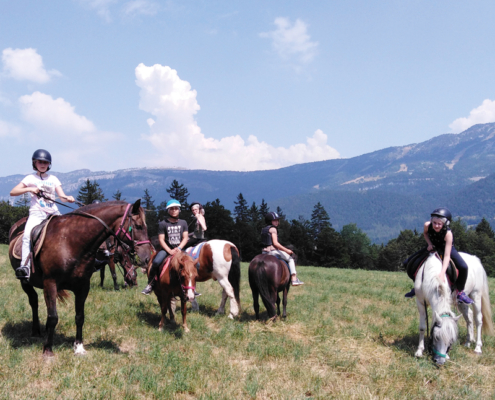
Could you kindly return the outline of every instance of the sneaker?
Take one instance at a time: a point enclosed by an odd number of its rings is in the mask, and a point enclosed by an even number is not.
[[[292,286],[297,286],[302,285],[305,283],[301,281],[296,277],[296,279],[291,281]]]
[[[466,295],[463,291],[462,291],[458,293],[457,298],[458,301],[467,304],[472,304],[473,302],[473,300]]]
[[[413,288],[410,292],[406,293],[404,297],[409,298],[413,298],[415,295],[415,289]]]
[[[201,293],[199,293],[195,291],[195,297],[197,297],[201,296]]]
[[[21,266],[15,270],[16,277],[19,279],[29,279],[30,275],[30,267],[26,266]]]
[[[150,295],[153,290],[153,286],[150,284],[149,283],[141,293],[145,295]]]

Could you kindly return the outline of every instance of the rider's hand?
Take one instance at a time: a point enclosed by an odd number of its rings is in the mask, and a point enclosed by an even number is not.
[[[28,192],[30,192],[34,194],[38,194],[40,191],[41,190],[37,187],[28,187]]]
[[[428,245],[427,249],[430,253],[431,252],[436,248],[432,245]]]
[[[180,252],[181,251],[178,247],[173,249],[172,248],[171,255],[174,255]]]
[[[66,200],[71,203],[74,203],[75,201],[74,197],[72,196],[66,196]]]
[[[445,282],[445,274],[441,274],[443,273],[440,274],[437,276],[440,282],[443,283]]]

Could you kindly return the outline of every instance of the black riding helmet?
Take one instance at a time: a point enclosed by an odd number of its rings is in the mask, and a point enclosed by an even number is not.
[[[35,161],[45,161],[49,162],[49,166],[47,170],[47,171],[50,170],[51,166],[52,160],[51,156],[49,152],[43,149],[38,149],[33,153],[32,160],[32,165],[34,170],[38,171],[35,165]]]
[[[449,227],[451,220],[452,222],[452,215],[450,211],[446,208],[444,207],[443,207],[435,209],[431,214],[432,219],[434,217],[445,218],[447,219],[447,223],[446,221],[445,226]]]
[[[278,220],[280,219],[279,215],[275,212],[270,212],[265,215],[265,222],[270,225],[273,220]]]
[[[199,205],[200,209],[203,208],[201,203],[197,202],[192,202],[189,208],[192,212],[192,210],[193,206],[198,205]]]

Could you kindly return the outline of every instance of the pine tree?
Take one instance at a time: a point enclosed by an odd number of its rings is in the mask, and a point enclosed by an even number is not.
[[[486,234],[489,238],[494,239],[495,237],[495,233],[490,225],[490,223],[483,217],[480,223],[476,226],[475,230],[478,235],[482,233]]]
[[[116,201],[120,201],[120,200],[124,201],[125,199],[126,198],[122,198],[122,192],[121,194],[120,190],[117,190],[112,196],[112,198],[116,200]]]
[[[315,240],[323,230],[327,228],[331,228],[330,218],[324,207],[323,207],[319,201],[314,207],[311,217],[311,223],[310,223],[312,234]]]
[[[268,205],[263,198],[262,201],[260,205],[259,210],[260,217],[263,221],[265,216],[265,215],[270,212],[269,206]],[[280,214],[279,215],[280,217]]]
[[[169,193],[171,199],[174,199],[180,202],[182,207],[184,208],[188,208],[189,206],[187,201],[189,196],[189,194],[188,190],[183,184],[179,184],[178,180],[173,179],[172,183],[168,189],[166,189],[167,193]]]
[[[147,189],[145,189],[143,197],[142,206],[145,210],[146,216],[146,220],[148,231],[148,236],[151,237],[158,235],[158,216],[157,209],[155,205],[151,195]]]
[[[25,193],[18,197],[20,198],[15,202],[15,206],[24,207],[29,207],[30,201],[30,197],[28,193]]]
[[[235,206],[234,211],[235,221],[238,222],[247,222],[249,219],[249,213],[247,205],[247,201],[246,201],[243,196],[241,192],[237,197],[237,201],[234,201]]]
[[[204,205],[206,224],[207,222],[207,230],[205,234],[208,240],[215,239],[221,239],[236,242],[235,224],[231,214],[231,211],[227,209],[221,204],[219,199],[212,202],[208,202]]]
[[[88,178],[85,183],[81,187],[79,190],[79,193],[77,197],[77,200],[86,205],[92,204],[94,200],[103,201],[107,201],[102,190],[99,185],[96,181],[91,182]]]

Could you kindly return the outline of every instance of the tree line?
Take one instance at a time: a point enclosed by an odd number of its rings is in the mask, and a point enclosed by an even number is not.
[[[285,245],[292,245],[298,257],[298,264],[326,267],[391,271],[404,271],[402,263],[409,255],[426,246],[422,231],[403,229],[397,237],[392,239],[385,244],[373,244],[365,232],[354,223],[344,225],[339,232],[333,228],[329,214],[319,202],[315,205],[309,221],[301,216],[295,219],[288,219],[280,207],[271,210],[263,198],[259,204],[253,201],[250,205],[243,194],[239,193],[234,203],[233,213],[224,206],[218,198],[203,204],[208,229],[205,233],[208,239],[222,239],[231,241],[238,247],[243,261],[249,261],[261,251],[260,235],[261,229],[265,226],[264,217],[269,211],[276,211],[280,217],[280,223],[278,229],[280,242]],[[495,234],[488,221],[484,218],[476,227],[468,227],[464,221],[457,219],[451,225],[455,240],[455,245],[458,250],[479,256],[489,276],[495,276]],[[0,202],[0,243],[7,243],[10,226],[18,219],[29,214],[25,198],[20,200],[13,206],[4,201]],[[142,197],[142,205],[146,212],[149,237],[157,235],[158,223],[166,217],[166,203],[170,199],[157,203],[146,188]],[[183,206],[180,218],[186,220],[192,232],[194,219],[189,211],[189,190],[175,179],[167,190],[170,197],[179,201]],[[76,199],[84,204],[107,200],[99,184],[88,179],[81,187]],[[125,200],[118,189],[111,197],[115,200]]]

